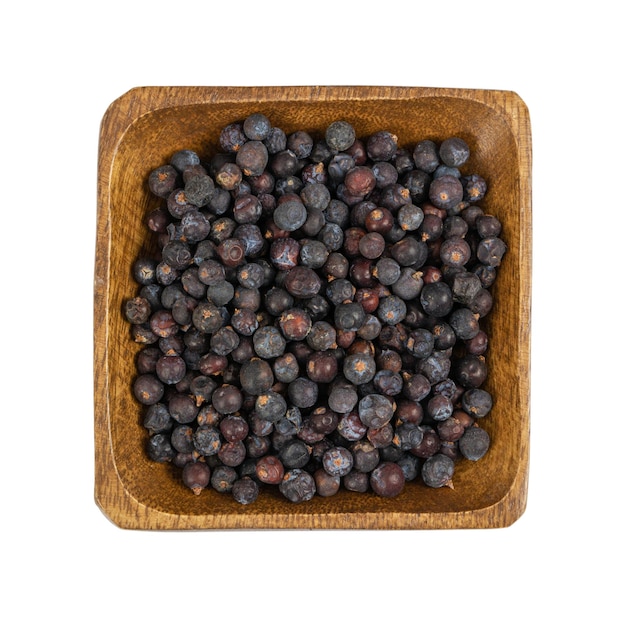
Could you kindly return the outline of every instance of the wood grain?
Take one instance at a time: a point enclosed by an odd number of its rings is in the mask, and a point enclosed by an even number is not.
[[[517,94],[508,91],[388,87],[351,87],[317,86],[240,88],[196,87],[147,87],[130,90],[110,105],[101,123],[98,161],[97,232],[94,285],[94,368],[95,501],[106,516],[119,527],[131,529],[342,528],[389,529],[482,528],[505,527],[516,521],[526,508],[530,430],[529,398],[531,275],[531,134],[528,110]],[[229,497],[208,491],[197,498],[178,481],[171,466],[151,463],[144,455],[141,410],[130,393],[137,347],[130,339],[129,328],[121,313],[124,301],[137,293],[129,271],[133,260],[150,245],[143,222],[147,212],[158,205],[146,190],[148,171],[167,161],[176,149],[191,148],[208,157],[218,150],[217,137],[222,126],[260,110],[287,132],[303,128],[316,135],[335,119],[349,119],[360,137],[381,129],[393,131],[407,148],[421,139],[440,141],[453,134],[466,139],[473,153],[466,170],[480,172],[489,182],[489,191],[482,207],[500,218],[509,248],[494,291],[495,304],[487,325],[490,339],[488,388],[496,398],[491,414],[480,423],[492,436],[492,449],[479,463],[459,462],[452,489],[430,489],[409,483],[400,497],[387,500],[371,494],[345,493],[296,505],[266,492],[253,505],[240,506]]]

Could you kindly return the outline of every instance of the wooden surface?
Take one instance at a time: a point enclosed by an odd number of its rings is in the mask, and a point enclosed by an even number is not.
[[[376,87],[318,87],[285,88],[150,87],[133,89],[112,103],[101,122],[99,149],[97,238],[94,286],[94,318],[95,500],[105,515],[119,527],[133,529],[304,528],[429,529],[438,528],[487,528],[508,526],[520,517],[526,507],[530,432],[529,393],[531,277],[531,132],[527,107],[514,92],[501,91]],[[149,240],[143,223],[146,213],[158,204],[146,190],[148,171],[168,161],[174,151],[188,147],[207,157],[216,152],[220,128],[257,110],[288,132],[302,128],[315,135],[336,119],[348,119],[361,137],[382,128],[396,133],[401,146],[410,146],[423,138],[440,141],[453,134],[466,139],[473,153],[466,169],[482,174],[489,182],[489,192],[481,207],[500,218],[509,248],[494,290],[495,303],[487,330],[490,336],[488,388],[496,398],[491,414],[480,423],[492,435],[492,449],[479,463],[459,462],[454,478],[454,489],[430,489],[414,482],[396,499],[384,499],[371,494],[347,493],[296,505],[265,491],[253,505],[241,506],[229,497],[208,490],[197,498],[173,476],[173,466],[151,463],[144,454],[141,410],[130,393],[138,347],[132,343],[122,312],[123,302],[137,293],[130,274],[131,264]]]

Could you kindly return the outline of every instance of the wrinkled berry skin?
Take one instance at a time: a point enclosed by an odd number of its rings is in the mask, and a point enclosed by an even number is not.
[[[279,488],[282,495],[293,503],[301,503],[312,499],[316,491],[315,481],[311,474],[301,469],[296,468],[288,471],[284,476]]]

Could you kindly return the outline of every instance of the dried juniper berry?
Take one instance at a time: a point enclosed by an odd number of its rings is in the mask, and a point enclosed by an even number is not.
[[[147,453],[149,458],[153,461],[163,463],[172,461],[176,453],[170,442],[169,436],[164,433],[155,433],[148,438],[147,445]]]
[[[476,296],[483,287],[479,277],[475,273],[462,270],[458,270],[447,281],[451,289],[454,301],[463,305],[468,305]]]
[[[419,402],[425,399],[431,391],[431,383],[427,377],[422,374],[412,374],[405,372],[403,376],[404,378],[403,394],[406,399]]]
[[[468,354],[478,355],[482,355],[486,353],[489,345],[489,338],[487,334],[484,330],[480,330],[474,337],[470,339],[465,341],[465,348]]]
[[[329,251],[334,252],[340,250],[344,242],[344,232],[338,224],[330,223],[326,223],[320,230],[316,238],[325,244]]]
[[[327,186],[321,183],[312,182],[304,185],[299,194],[302,202],[308,212],[315,211],[322,211],[327,208],[331,200],[331,194]],[[319,227],[316,231],[319,232]]]
[[[477,418],[481,418],[486,416],[490,412],[493,405],[493,400],[491,394],[486,390],[477,388],[467,389],[464,393],[461,400],[463,409],[471,416]]]
[[[358,353],[349,355],[344,359],[342,371],[347,380],[356,385],[363,385],[373,380],[376,372],[376,364],[373,356],[366,354],[361,354]]]
[[[170,164],[165,164],[167,165],[160,166],[151,171],[148,178],[148,185],[151,193],[161,198],[167,198],[176,187],[178,182],[179,172]]]
[[[144,414],[143,423],[144,428],[146,428],[150,434],[161,433],[171,430],[173,423],[172,419],[166,404],[159,402],[149,406]]]
[[[397,402],[397,407],[394,413],[394,417],[398,420],[398,423],[412,423],[418,425],[423,421],[424,414],[424,410],[421,403],[401,398]]]
[[[401,467],[397,463],[385,461],[381,463],[371,472],[370,479],[370,485],[375,494],[382,497],[396,497],[403,491],[405,484],[405,477]]]
[[[372,445],[372,443],[365,439],[360,439],[352,444],[350,448],[353,460],[353,468],[358,471],[368,473],[378,466],[380,459],[379,450]]]
[[[424,284],[422,272],[411,267],[403,267],[398,278],[391,286],[391,290],[393,295],[398,297],[407,302],[416,299],[420,294]],[[409,313],[409,309],[407,309],[407,317]]]
[[[424,241],[420,241],[411,236],[406,236],[391,247],[390,252],[391,256],[402,266],[411,266],[415,268],[421,267],[426,261],[428,254],[428,249]],[[425,226],[423,221],[422,226]]]
[[[317,495],[323,497],[327,497],[334,496],[339,491],[341,484],[341,477],[339,476],[331,475],[322,468],[321,467],[314,471],[313,476],[315,482]]]
[[[409,336],[406,343],[406,350],[418,359],[423,359],[429,356],[433,352],[435,345],[435,337],[430,331],[424,328],[416,328],[410,332]]]
[[[474,337],[480,330],[478,318],[480,316],[464,306],[453,310],[448,319],[450,325],[453,329],[457,337],[462,340],[468,340]]]
[[[247,337],[252,336],[259,326],[259,323],[256,314],[251,309],[235,309],[231,317],[231,324],[234,330],[239,334]],[[232,350],[236,350],[237,346],[236,347]]]
[[[271,366],[267,361],[259,358],[253,358],[242,365],[240,372],[240,377],[241,385],[244,391],[252,395],[259,395],[269,390],[274,383],[274,378]]]
[[[277,485],[281,483],[285,472],[284,467],[281,461],[277,456],[271,454],[262,457],[257,461],[255,467],[256,477],[263,483],[273,485]]]
[[[238,503],[244,505],[251,504],[256,501],[259,495],[259,485],[249,476],[244,476],[233,483],[231,490],[232,498]]]
[[[358,471],[354,469],[341,479],[342,483],[346,490],[358,493],[366,493],[369,488],[369,473]]]
[[[296,358],[292,353],[284,353],[275,359],[273,363],[273,371],[276,378],[279,382],[286,383],[292,382],[300,375],[300,368]]]
[[[439,421],[436,426],[436,427],[440,440],[447,442],[454,442],[459,440],[465,432],[465,427],[462,421],[454,414],[444,420]]]
[[[223,465],[218,465],[212,470],[212,474],[210,480],[210,486],[219,493],[229,493],[232,491],[232,487],[234,483],[239,477],[236,469]]]
[[[246,458],[246,451],[245,444],[241,441],[236,441],[232,442],[223,442],[217,454],[218,459],[225,465],[232,467],[238,467],[243,463]]]
[[[145,324],[150,318],[152,311],[149,301],[146,298],[139,296],[134,297],[134,298],[127,300],[124,306],[124,313],[126,320],[132,324]]]
[[[193,311],[192,318],[194,326],[200,331],[204,333],[213,333],[223,326],[223,320],[217,306],[211,302],[200,302]]]
[[[452,292],[449,286],[443,282],[436,282],[424,285],[420,293],[420,302],[426,314],[439,318],[447,316],[452,310],[454,304]]]
[[[395,325],[403,321],[406,316],[407,310],[405,301],[399,297],[394,295],[389,296],[381,299],[376,313],[381,322],[388,325]]]
[[[422,466],[421,475],[424,482],[428,487],[439,488],[446,486],[451,486],[454,472],[454,461],[444,454],[438,453],[428,458],[427,458]]]
[[[433,180],[442,176],[447,175],[453,176],[460,179],[461,173],[458,168],[449,166],[444,164],[440,164],[437,168],[432,175]]]
[[[423,437],[421,442],[410,450],[411,454],[416,457],[422,459],[428,458],[440,451],[441,441],[435,428],[427,425],[422,426]]]
[[[316,404],[318,398],[319,390],[317,383],[305,377],[299,377],[288,385],[287,393],[290,401],[296,407],[304,409],[312,407]]]
[[[398,262],[393,259],[386,257],[384,257],[377,261],[373,274],[382,285],[393,285],[400,278],[401,272],[401,268]]]
[[[313,411],[309,417],[308,422],[312,429],[319,433],[326,435],[329,435],[336,430],[338,422],[338,415],[333,411],[326,407],[319,407]]]
[[[379,394],[369,394],[360,399],[358,407],[360,418],[363,424],[369,428],[380,428],[390,422],[393,416],[394,410],[394,405],[390,399],[383,395]]]
[[[463,198],[463,187],[459,179],[454,176],[448,175],[444,175],[433,180],[430,185],[429,190],[429,200],[438,208],[447,210],[453,208],[461,202]]]
[[[262,174],[268,163],[269,155],[265,144],[260,141],[254,140],[249,140],[240,147],[236,154],[236,164],[245,176],[257,176]]]
[[[405,452],[414,448],[420,444],[424,436],[424,431],[419,425],[414,422],[404,422],[395,426],[395,436],[392,444]]]
[[[433,385],[438,383],[445,379],[449,376],[452,363],[449,353],[445,351],[436,351],[424,359],[420,360],[416,368],[418,372],[426,377],[429,381]]]
[[[440,163],[439,158],[439,151],[436,143],[431,140],[423,140],[417,143],[413,151],[413,158],[416,168],[425,172],[430,173],[434,172]]]
[[[220,413],[224,415],[235,413],[240,409],[243,403],[243,398],[240,390],[232,384],[223,384],[213,392],[211,401],[216,410]]]
[[[331,383],[337,375],[338,371],[338,365],[337,358],[332,351],[327,350],[325,351],[315,351],[308,359],[306,367],[306,372],[309,379],[317,383]]]
[[[481,240],[477,246],[476,255],[480,262],[491,267],[498,267],[501,263],[504,256],[507,250],[507,247],[503,240],[498,237],[488,237]]]
[[[212,377],[204,375],[195,375],[195,372],[190,372],[193,377],[191,380],[189,387],[189,391],[195,398],[198,405],[208,401],[212,395],[213,391],[217,388],[218,384]]]
[[[168,400],[170,413],[173,419],[180,424],[190,424],[195,420],[198,414],[199,410],[194,397],[190,394],[181,392],[178,392],[171,395]]]
[[[443,232],[443,221],[441,217],[432,213],[425,213],[422,223],[415,233],[423,242],[430,242],[438,240],[441,236]]]
[[[231,442],[244,440],[248,434],[249,428],[247,421],[242,417],[238,415],[228,415],[221,420],[219,426],[219,430],[226,441]]]
[[[259,436],[252,433],[245,438],[244,443],[245,444],[248,458],[253,459],[261,457],[269,452],[271,448],[271,442],[269,437],[265,436]]]
[[[441,243],[440,252],[440,258],[442,263],[451,267],[462,267],[467,264],[471,257],[471,249],[469,244],[466,240],[459,236],[450,236]]]
[[[284,353],[287,342],[278,328],[271,326],[266,326],[258,329],[253,336],[253,343],[256,354],[260,357],[266,359],[276,358]]]
[[[144,405],[152,405],[158,403],[163,397],[165,390],[164,384],[156,375],[149,373],[138,375],[133,384],[133,393],[137,401]]]
[[[375,232],[369,232],[359,240],[359,251],[364,258],[371,259],[378,259],[384,253],[386,246],[385,238],[379,233]]]
[[[170,441],[174,449],[179,452],[188,453],[192,452],[194,449],[193,436],[194,432],[190,425],[184,424],[180,424],[173,428],[170,437]]]
[[[467,354],[455,362],[454,371],[455,379],[461,387],[468,388],[480,388],[487,378],[488,371],[485,359],[483,356]]]
[[[188,202],[197,207],[204,207],[210,202],[215,190],[215,184],[213,180],[208,174],[205,173],[186,177],[184,188],[185,197]]]
[[[233,205],[233,217],[236,223],[241,225],[246,224],[254,224],[258,222],[262,215],[263,207],[258,197],[250,193],[240,193],[236,198]]]
[[[484,198],[487,190],[487,184],[484,178],[477,174],[472,174],[462,178],[464,193],[464,200],[474,203],[474,202],[478,202]]]
[[[398,147],[398,137],[387,131],[378,131],[369,136],[366,141],[366,149],[368,157],[373,161],[390,161],[396,154]]]
[[[356,139],[356,133],[354,127],[348,122],[344,120],[338,120],[333,122],[326,128],[325,135],[325,140],[328,146],[333,150],[337,152],[343,152],[352,146]]]
[[[458,137],[451,137],[443,140],[439,147],[439,156],[445,165],[457,168],[465,164],[470,155],[470,150],[468,144],[462,139]]]
[[[397,217],[398,223],[404,231],[415,231],[421,226],[424,216],[423,210],[418,206],[414,204],[405,204],[398,210]]]
[[[316,488],[315,481],[312,475],[303,469],[295,468],[286,472],[279,486],[280,493],[292,503],[298,503],[311,500],[316,492]]]
[[[297,298],[309,298],[315,295],[320,291],[322,284],[321,279],[313,269],[302,266],[298,266],[291,269],[286,276],[284,284],[285,289],[293,296]]]
[[[329,449],[323,454],[322,461],[322,467],[329,475],[341,477],[349,473],[353,466],[354,461],[352,455],[349,450],[342,446],[336,446]]]
[[[287,441],[279,450],[279,458],[285,468],[291,469],[296,468],[302,468],[306,466],[309,461],[311,454],[309,447],[306,443],[299,439],[294,438]]]
[[[156,281],[156,268],[157,264],[155,260],[148,258],[139,258],[132,264],[132,275],[135,281],[140,285],[147,285]]]
[[[251,114],[245,118],[242,125],[242,129],[247,139],[261,141],[268,138],[272,129],[272,126],[270,121],[263,113],[257,112]]]
[[[301,227],[305,223],[307,216],[307,210],[304,204],[298,200],[289,200],[279,204],[274,211],[273,217],[275,224],[281,229],[289,232],[294,231]]]
[[[177,355],[164,355],[156,362],[156,373],[158,377],[163,383],[172,385],[181,381],[185,375],[187,370],[186,364],[183,358]]]
[[[186,169],[196,167],[200,165],[200,159],[198,155],[195,151],[188,149],[183,149],[175,152],[170,159],[170,164],[181,173],[185,171]]]
[[[260,418],[271,422],[275,422],[285,416],[287,409],[287,404],[285,398],[280,394],[271,390],[270,390],[258,396],[255,402],[255,412]]]
[[[283,312],[278,320],[278,325],[283,335],[287,341],[300,341],[304,340],[310,331],[312,326],[312,321],[310,316],[305,310],[298,308],[292,308]]]
[[[287,145],[287,138],[285,133],[280,127],[273,126],[267,136],[263,141],[267,148],[270,155],[273,155],[286,149]]]
[[[197,452],[203,456],[207,457],[215,455],[218,453],[222,445],[222,441],[219,430],[215,426],[205,425],[207,424],[198,426],[195,431],[193,437],[194,446]]]
[[[476,315],[480,318],[485,317],[491,310],[493,306],[493,298],[491,293],[487,288],[482,288],[477,293],[473,299],[468,304],[468,308]]]
[[[353,300],[356,292],[355,288],[351,281],[345,278],[339,278],[330,282],[326,290],[326,296],[331,303],[336,306],[348,301]]]
[[[304,240],[301,245],[300,254],[300,261],[302,265],[315,269],[323,268],[329,256],[329,251],[323,242],[316,240]]]
[[[490,446],[490,437],[487,431],[475,425],[466,429],[464,435],[459,439],[458,446],[459,450],[463,457],[469,460],[474,461],[481,459],[487,452]]]
[[[288,135],[287,140],[287,148],[293,152],[298,159],[305,159],[310,156],[314,145],[314,141],[310,134],[302,130],[298,130]]]

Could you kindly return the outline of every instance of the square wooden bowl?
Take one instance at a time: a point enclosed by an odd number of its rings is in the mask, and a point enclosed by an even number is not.
[[[95,500],[105,515],[119,527],[136,529],[301,528],[424,529],[505,527],[517,520],[526,507],[529,451],[529,381],[531,266],[531,137],[528,110],[517,94],[508,91],[420,88],[318,86],[239,88],[199,87],[151,87],[132,89],[111,104],[101,123],[98,171],[98,208],[94,311],[95,423]],[[158,204],[146,189],[147,173],[168,160],[175,150],[190,148],[206,157],[218,151],[219,129],[258,110],[288,133],[301,128],[315,135],[336,119],[350,120],[361,138],[380,129],[395,132],[401,146],[410,146],[423,139],[441,140],[458,135],[468,142],[473,154],[466,170],[479,173],[488,180],[489,190],[482,207],[500,218],[509,248],[493,291],[495,302],[487,327],[490,337],[488,389],[496,399],[491,414],[480,423],[491,434],[492,448],[480,462],[459,462],[454,477],[454,488],[430,489],[414,481],[396,499],[347,492],[294,505],[277,494],[263,492],[255,503],[245,506],[209,489],[198,497],[173,478],[171,465],[149,462],[144,451],[145,430],[141,423],[141,409],[130,392],[138,346],[131,341],[129,327],[122,314],[123,302],[137,293],[129,268],[149,239],[143,219]]]

